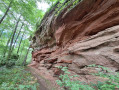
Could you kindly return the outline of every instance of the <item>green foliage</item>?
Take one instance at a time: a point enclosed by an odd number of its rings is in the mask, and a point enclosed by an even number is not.
[[[61,13],[64,8],[65,8],[69,9],[67,10],[69,11],[77,5],[81,0],[74,0],[76,1],[68,0],[66,3],[66,0],[61,0],[58,2],[60,2],[57,6],[56,10],[55,8],[56,13],[55,16],[57,16]],[[67,7],[69,4],[70,6],[68,8]],[[72,5],[70,5],[70,4],[71,4]]]
[[[15,65],[17,61],[19,56],[15,54],[12,54],[8,60],[4,57],[2,55],[0,58],[0,66],[2,66],[6,65],[7,68],[9,68]]]
[[[25,56],[27,52],[28,46],[29,48],[30,43],[28,39],[31,34],[33,34],[33,32],[36,28],[36,22],[41,20],[44,14],[44,12],[43,11],[38,9],[36,0],[1,0],[0,3],[1,9],[0,7],[0,12],[2,12],[2,14],[0,14],[0,20],[5,13],[11,1],[11,6],[8,12],[8,13],[1,24],[0,25],[0,57],[1,57],[5,56],[4,61],[2,60],[4,59],[0,60],[1,63],[5,63],[6,63],[6,62],[5,58],[8,56],[8,51],[10,51],[11,42],[11,38],[13,35],[13,31],[14,33],[16,23],[19,17],[20,16],[21,16],[20,21],[18,24],[18,26],[15,35],[13,39],[12,48],[13,49],[11,53],[12,54],[14,53],[19,55],[19,57],[21,57],[18,62],[18,59],[12,60],[15,58],[9,58],[9,61],[7,61],[7,64],[8,67],[14,65],[14,64],[21,65],[19,64],[23,63]],[[31,59],[31,55],[29,52],[27,60],[30,61]],[[23,26],[19,35],[19,37],[18,34],[22,25],[24,25]],[[19,47],[19,52],[17,52],[17,51]],[[14,61],[17,61],[17,63],[14,63]],[[24,35],[22,34],[25,33]],[[21,45],[20,43],[21,40]],[[18,36],[18,38],[16,37]],[[19,46],[20,44],[20,48]],[[18,40],[15,40],[16,39]],[[31,53],[31,50],[30,51]]]
[[[92,64],[94,65],[89,65],[89,67],[96,67],[101,68],[109,73],[100,72],[95,74],[91,74],[93,75],[100,76],[98,77],[103,77],[107,79],[105,82],[102,82],[98,81],[97,84],[94,84],[92,83],[89,85],[83,82],[77,81],[79,80],[74,80],[75,77],[79,77],[77,75],[71,76],[69,72],[68,71],[67,67],[63,67],[61,66],[57,68],[60,68],[63,72],[64,70],[64,75],[61,74],[59,77],[61,79],[56,81],[58,85],[59,85],[64,88],[67,88],[69,90],[112,90],[119,89],[119,73],[112,74],[114,73],[112,72],[107,68],[99,65]]]
[[[67,71],[67,67],[61,67],[60,65],[59,69],[60,67],[63,72],[64,70],[64,75],[60,75],[59,78],[62,80],[58,80],[56,81],[58,85],[59,85],[64,88],[67,88],[69,90],[93,90],[95,89],[90,86],[77,80],[73,80],[72,78],[79,77],[77,75],[71,76],[70,77],[70,73]]]
[[[92,84],[98,88],[99,88],[99,90],[115,90],[115,88],[118,88],[119,89],[119,73],[116,73],[116,72],[115,73],[111,71],[107,68],[99,65],[95,65],[94,63],[93,65],[90,65],[90,67],[98,67],[98,68],[101,68],[103,71],[105,71],[105,72],[98,72],[99,73],[91,74],[96,76],[104,77],[104,78],[109,79],[106,81],[105,82],[98,82],[97,86],[96,84]],[[106,73],[105,73],[106,72]]]
[[[30,73],[31,72],[26,71],[25,68],[21,67],[15,67],[10,69],[4,68],[6,67],[1,67],[0,70],[0,90],[37,90],[38,86],[37,80],[33,77],[32,76]]]
[[[6,59],[2,56],[0,56],[0,67],[5,65],[6,63]]]
[[[6,65],[7,68],[10,68],[14,66],[15,64],[15,59],[10,59],[12,60],[7,61],[5,65]]]
[[[63,3],[64,3],[65,0],[61,0],[58,2]]]

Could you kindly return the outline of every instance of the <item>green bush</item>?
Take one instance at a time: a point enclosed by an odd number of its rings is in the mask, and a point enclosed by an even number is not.
[[[19,57],[19,55],[13,54],[12,54],[8,60],[4,57],[2,55],[0,58],[0,67],[6,65],[7,68],[9,68],[15,65]]]
[[[57,84],[66,89],[71,90],[95,90],[95,89],[85,83],[79,82],[81,81],[74,80],[71,78],[78,77],[77,75],[71,76],[70,77],[70,73],[67,71],[67,67],[61,67],[61,66],[57,68],[61,68],[62,71],[64,71],[64,75],[60,75],[59,78],[62,80],[57,80],[57,82],[56,80]]]
[[[6,67],[9,68],[15,65],[16,61],[16,59],[10,59],[10,60],[6,62]]]
[[[16,59],[16,61],[19,57],[20,56],[16,54],[12,54],[9,59]]]
[[[107,68],[99,65],[93,65],[91,66],[90,64],[90,67],[96,67],[100,68],[104,71],[106,71],[106,73],[104,72],[99,72],[91,75],[93,75],[103,77],[109,79],[107,81],[103,82],[98,82],[97,84],[93,84],[91,85],[95,86],[100,90],[112,90],[119,89],[119,73],[117,72],[115,72],[115,73],[111,71]]]
[[[0,67],[5,65],[6,63],[6,59],[5,58],[1,56],[0,59]]]
[[[73,80],[74,77],[77,77],[77,75],[71,76],[69,72],[66,70],[68,70],[67,67],[61,67],[61,66],[57,68],[60,68],[63,72],[64,70],[64,75],[61,74],[59,77],[61,79],[56,81],[58,85],[59,85],[64,88],[70,90],[113,90],[117,89],[118,90],[119,88],[119,73],[111,74],[109,74],[109,73],[113,73],[107,68],[102,66],[97,65],[99,66],[95,65],[89,65],[89,67],[96,67],[103,68],[101,69],[108,71],[106,72],[110,72],[108,73],[108,74],[103,72],[100,72],[96,74],[91,74],[93,75],[100,76],[98,77],[103,77],[108,79],[107,81],[103,82],[98,81],[98,83],[96,84],[90,83],[90,85],[83,82],[77,81],[78,80]]]
[[[23,66],[22,63],[24,62],[21,60],[17,60],[15,63],[16,66]]]

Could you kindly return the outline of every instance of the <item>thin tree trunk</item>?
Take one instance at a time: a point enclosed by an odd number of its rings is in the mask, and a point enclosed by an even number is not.
[[[0,34],[0,39],[3,33],[4,29],[3,29]]]
[[[3,54],[4,58],[6,55],[6,51],[7,53],[8,46],[10,42],[13,32],[10,34],[10,36],[7,42],[6,47]]]
[[[24,31],[21,38],[19,45],[17,52],[18,55],[20,49],[21,43],[23,39],[25,32],[26,31]]]
[[[9,40],[7,42],[6,47],[3,54],[4,58],[6,55],[6,51],[7,53],[8,46],[10,42],[11,37],[10,39],[9,37]]]
[[[30,47],[29,47],[27,51],[26,55],[22,64],[25,66],[26,64],[27,57],[29,53]]]
[[[5,13],[2,18],[1,17],[0,24],[1,24],[7,15],[9,10],[10,10],[10,9],[12,2],[13,1],[11,1]]]
[[[22,25],[17,36],[13,45],[12,50],[13,51],[15,47],[15,45],[20,34],[24,24],[22,24]]]
[[[19,53],[19,57],[18,61],[20,58],[21,56],[22,58],[22,53],[24,49],[24,46],[25,42],[24,40],[23,45],[21,51],[20,55]]]
[[[7,60],[9,59],[11,55],[13,42],[16,31],[21,17],[21,15],[16,23],[15,28],[15,29],[12,36],[10,46],[10,50],[9,48]]]

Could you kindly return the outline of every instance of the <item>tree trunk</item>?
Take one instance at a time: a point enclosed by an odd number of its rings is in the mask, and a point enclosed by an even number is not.
[[[21,53],[19,55],[19,59],[17,60],[20,60],[21,55],[22,57],[22,53],[24,49],[25,40],[23,43],[23,45],[21,51]]]
[[[20,34],[24,24],[22,24],[22,25],[17,36],[13,45],[12,50],[13,51],[18,38]]]
[[[16,23],[15,29],[12,36],[10,46],[10,50],[9,48],[7,60],[9,59],[11,55],[13,42],[16,31],[21,17],[21,15]]]
[[[3,56],[5,57],[6,55],[6,51],[7,53],[8,46],[10,42],[13,32],[10,34],[10,36],[7,42],[6,47],[4,50]]]
[[[21,43],[23,39],[23,37],[25,33],[25,31],[24,31],[21,38],[19,45],[17,52],[18,55],[20,49]]]
[[[12,2],[13,1],[11,1],[3,17],[1,18],[0,23],[1,24],[3,20],[4,20],[8,13],[8,12],[10,9]]]
[[[6,51],[7,53],[8,46],[10,42],[11,37],[10,39],[9,37],[9,40],[7,42],[6,47],[3,54],[4,58],[6,55]]]
[[[25,67],[27,58],[30,48],[30,46],[27,51],[26,55],[22,64],[23,64]]]
[[[3,54],[4,58],[6,56],[7,48],[8,50],[8,45],[10,41],[10,38],[7,43],[6,47]]]
[[[0,39],[3,33],[4,29],[3,29],[0,34]]]

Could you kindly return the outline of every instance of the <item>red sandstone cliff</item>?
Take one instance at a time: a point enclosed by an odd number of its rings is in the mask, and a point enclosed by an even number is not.
[[[102,79],[90,75],[90,73],[99,71],[100,69],[92,67],[86,67],[89,65],[93,64],[100,65],[111,68],[112,71],[115,72],[119,71],[119,18],[119,0],[82,0],[82,1],[78,3],[75,7],[70,10],[69,11],[66,7],[58,16],[55,16],[55,12],[54,7],[51,11],[47,13],[41,24],[35,34],[33,38],[31,46],[34,50],[32,54],[32,60],[33,60],[30,66],[34,66],[41,74],[48,79],[52,80],[55,76],[60,74],[61,72],[55,67],[58,66],[67,66],[71,72],[80,75],[80,80],[88,82],[94,82]],[[47,76],[51,77],[47,78]]]

